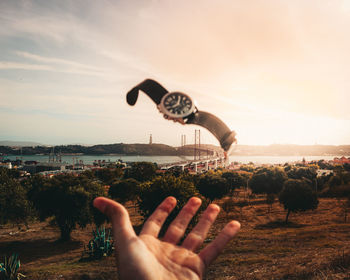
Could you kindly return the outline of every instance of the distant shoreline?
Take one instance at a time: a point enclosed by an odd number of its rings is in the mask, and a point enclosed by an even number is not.
[[[10,155],[14,156],[27,155],[44,155],[48,156],[53,153],[68,156],[142,156],[192,156],[194,153],[194,145],[188,145],[181,147],[174,147],[163,144],[130,144],[116,143],[118,144],[98,145],[91,146],[71,145],[49,147],[45,146],[25,147],[20,147],[0,146],[0,155]],[[333,157],[343,156],[350,157],[350,145],[343,145],[339,146],[331,145],[273,145],[263,146],[241,145],[236,145],[230,156],[335,156]],[[223,153],[221,148],[213,145],[201,144],[200,149],[203,156],[219,153]]]
[[[92,164],[95,162],[115,162],[119,161],[126,162],[142,162],[140,161],[155,162],[158,164],[171,163],[178,162],[182,160],[192,160],[194,156],[167,156],[165,155],[159,156],[126,155],[119,155],[115,156],[107,155],[65,155],[53,160],[58,160],[63,163],[71,164],[77,161],[81,161],[85,164]],[[319,156],[301,155],[285,156],[247,155],[249,156],[241,155],[233,155],[229,157],[229,162],[237,162],[241,164],[250,164],[251,162],[255,164],[280,164],[297,162],[301,162],[304,158],[307,162],[324,160],[327,161],[333,160],[335,156]],[[11,160],[9,161],[22,160],[23,162],[30,161],[28,162],[34,161],[42,163],[49,162],[49,155],[11,155],[3,156],[2,160]],[[200,159],[205,160],[205,155]]]

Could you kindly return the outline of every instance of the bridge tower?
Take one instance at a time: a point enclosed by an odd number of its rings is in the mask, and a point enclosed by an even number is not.
[[[186,145],[186,135],[181,135],[181,147],[182,147]]]
[[[195,130],[195,135],[194,152],[194,160],[200,159],[200,153],[201,155],[200,146],[200,130],[198,129],[199,130]]]

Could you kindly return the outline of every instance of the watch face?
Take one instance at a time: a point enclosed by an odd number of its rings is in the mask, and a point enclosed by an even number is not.
[[[194,105],[192,99],[187,95],[183,93],[179,92],[171,92],[162,97],[161,104],[160,103],[163,113],[171,117],[176,118],[181,118],[185,117],[189,115],[193,112],[194,108]]]

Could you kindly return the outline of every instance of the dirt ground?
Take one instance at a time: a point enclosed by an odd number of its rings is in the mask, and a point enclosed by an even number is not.
[[[271,212],[261,197],[251,201],[250,205],[244,207],[241,212],[239,208],[229,213],[221,212],[215,225],[210,232],[208,238],[208,243],[229,220],[234,219],[241,221],[242,228],[239,234],[226,248],[224,252],[209,268],[206,279],[225,280],[234,279],[350,279],[350,221],[346,223],[340,206],[340,202],[335,199],[320,199],[318,210],[297,214],[291,213],[289,226],[284,224],[285,210],[276,202],[273,206]],[[79,279],[83,280],[96,279],[117,279],[114,257],[107,257],[99,261],[81,261],[82,254],[84,247],[91,238],[91,232],[94,226],[75,230],[72,235],[72,241],[63,243],[57,241],[59,234],[59,230],[48,223],[31,223],[29,230],[8,226],[0,227],[0,256],[8,255],[14,252],[19,253],[21,264],[21,272],[26,275],[28,279]],[[140,226],[142,220],[137,211],[131,203],[126,205],[130,212],[132,220],[135,226]],[[222,204],[223,200],[216,203]]]

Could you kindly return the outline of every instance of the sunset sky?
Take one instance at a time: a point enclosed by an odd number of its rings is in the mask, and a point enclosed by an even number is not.
[[[180,146],[182,134],[187,134],[187,144],[193,143],[195,126],[184,126],[165,120],[148,97],[142,93],[134,107],[128,106],[125,100],[127,91],[146,78],[154,78],[170,91],[183,91],[196,99],[198,109],[215,114],[236,131],[239,144],[350,144],[350,0],[249,1],[245,0],[163,1],[75,1],[21,1],[1,0],[0,8],[0,140],[34,141],[46,144],[82,143],[86,144],[109,143],[148,143],[150,133],[154,142]],[[203,127],[201,143],[219,144]]]

